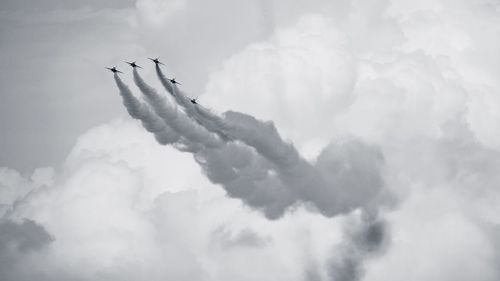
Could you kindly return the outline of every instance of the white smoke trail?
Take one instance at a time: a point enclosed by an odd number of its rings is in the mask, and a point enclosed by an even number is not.
[[[288,205],[283,202],[274,204],[282,207],[282,209],[273,209],[276,213],[265,212],[269,217],[280,217],[290,206],[299,201],[312,203],[323,215],[330,216],[345,213],[360,207],[367,207],[383,187],[383,182],[381,178],[381,171],[383,164],[383,157],[377,148],[358,141],[341,142],[334,146],[327,147],[315,165],[302,158],[293,145],[283,140],[272,122],[263,122],[249,115],[228,110],[221,118],[200,106],[192,104],[182,91],[178,90],[176,86],[165,77],[159,66],[156,66],[156,72],[159,79],[167,91],[169,91],[177,102],[186,109],[186,114],[200,122],[206,129],[215,133],[222,132],[226,135],[253,148],[259,155],[271,163],[268,173],[272,174],[283,188],[274,188],[273,201],[269,197],[269,202],[273,202],[281,197],[286,199]],[[331,151],[340,155],[334,155],[341,159],[344,163],[337,163],[335,159],[329,159]],[[338,147],[346,150],[340,154]],[[342,166],[349,166],[347,170]],[[207,170],[211,167],[203,167]],[[352,189],[347,191],[348,186]]]
[[[283,214],[284,210],[294,203],[297,199],[283,183],[276,174],[271,172],[274,165],[257,153],[251,148],[236,142],[231,142],[223,147],[215,149],[205,149],[198,151],[195,155],[195,159],[203,169],[204,172],[211,181],[222,186],[230,197],[237,198],[241,200],[251,207],[260,210],[267,218],[272,219],[278,218]]]
[[[260,210],[270,218],[275,218],[283,213],[284,208],[291,204],[285,197],[292,198],[276,176],[269,174],[271,164],[250,148],[238,143],[228,143],[216,148],[208,148],[196,143],[189,142],[167,126],[162,119],[145,104],[135,98],[129,88],[123,83],[119,77],[114,76],[124,100],[124,104],[132,117],[141,120],[148,131],[161,134],[166,130],[184,141],[184,146],[174,145],[177,149],[193,153],[195,159],[203,168],[208,178],[213,182],[224,186],[229,196],[240,199],[250,206]],[[135,72],[137,82],[153,100],[157,101],[156,108],[159,113],[164,116],[180,116],[181,112],[175,114],[161,111],[169,107],[163,103],[167,101],[147,86]],[[158,138],[159,144],[168,144],[170,143]]]
[[[250,206],[260,210],[269,218],[275,219],[281,216],[288,207],[298,200],[284,185],[277,175],[271,172],[275,166],[251,148],[237,142],[221,142],[217,146],[202,145],[197,149],[191,149],[195,159],[203,169],[208,178],[214,183],[222,185],[230,197],[239,198]],[[194,130],[186,125],[178,126],[179,118],[185,118],[181,122],[197,128],[203,128],[191,120],[181,112],[177,112],[177,108],[168,104],[168,100],[159,94],[144,82],[136,70],[134,70],[134,81],[146,97],[147,101],[153,108],[156,114],[173,127],[177,124],[177,132],[191,140],[200,142],[202,138],[198,135],[195,139],[189,130]]]
[[[120,95],[122,96],[123,103],[131,117],[140,120],[146,130],[154,134],[157,141],[161,144],[172,144],[181,141],[180,135],[167,126],[164,121],[159,118],[156,114],[151,111],[150,107],[146,104],[140,101],[133,95],[128,86],[124,84],[117,74],[115,72],[114,77],[115,81],[120,91]],[[183,143],[186,140],[182,140]]]
[[[152,107],[156,114],[160,117],[173,129],[178,133],[187,139],[195,143],[208,147],[220,147],[223,143],[218,136],[208,131],[203,127],[194,122],[175,106],[170,103],[165,97],[157,93],[155,89],[146,84],[144,80],[141,78],[136,69],[134,69],[133,74],[135,83],[144,95],[148,104]]]
[[[196,120],[209,131],[220,134],[227,140],[235,138],[254,148],[265,157],[280,167],[287,167],[298,164],[304,164],[307,162],[300,158],[298,153],[292,145],[287,143],[282,140],[272,122],[264,123],[251,116],[242,113],[230,111],[224,114],[224,118],[220,117],[199,105],[192,104],[185,94],[176,87],[163,73],[158,64],[155,67],[158,78],[166,90],[173,96],[177,103],[185,109],[187,115]]]
[[[253,150],[238,143],[231,143],[223,142],[203,127],[194,122],[182,112],[177,112],[177,108],[168,104],[168,100],[159,94],[144,82],[136,70],[134,70],[134,81],[146,97],[147,101],[154,109],[157,114],[178,132],[190,140],[202,144],[205,148],[193,151],[195,159],[203,168],[206,175],[212,182],[222,185],[231,197],[239,198],[250,206],[260,210],[269,218],[276,218],[282,215],[285,209],[297,201],[296,197],[284,186],[277,176],[269,173],[272,165]],[[208,143],[204,142],[211,137],[215,141]]]
[[[263,122],[249,115],[229,110],[221,117],[193,103],[166,78],[157,65],[157,75],[165,88],[185,111],[181,112],[142,80],[134,69],[134,80],[158,115],[180,134],[203,147],[192,152],[197,162],[211,181],[222,186],[230,197],[238,198],[251,207],[261,211],[268,219],[278,219],[291,207],[300,202],[312,207],[327,217],[350,213],[354,210],[361,209],[363,219],[342,246],[345,252],[338,261],[332,262],[330,276],[335,280],[360,280],[364,260],[379,249],[385,239],[385,224],[379,223],[373,203],[383,188],[382,170],[383,158],[378,148],[356,140],[350,140],[330,144],[322,152],[315,163],[310,163],[302,157],[292,144],[283,140],[272,122]],[[204,137],[214,137],[217,141],[208,146]],[[219,135],[230,136],[225,138]]]
[[[232,138],[223,132],[224,131],[220,128],[224,128],[224,121],[219,117],[215,114],[213,114],[202,107],[194,104],[191,101],[181,90],[164,75],[160,68],[158,64],[155,67],[157,76],[161,83],[164,87],[171,95],[179,105],[183,107],[187,115],[198,122],[202,126],[208,130],[218,135],[222,139],[226,141],[232,140]]]

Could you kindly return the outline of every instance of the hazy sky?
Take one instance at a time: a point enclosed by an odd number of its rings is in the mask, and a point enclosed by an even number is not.
[[[491,281],[500,280],[500,79],[500,0],[347,0],[331,1],[269,0],[235,1],[231,0],[41,1],[0,0],[0,253],[0,280],[292,280],[368,280]],[[183,92],[176,92],[146,57],[159,57],[167,65],[162,67],[165,76],[178,78]],[[125,60],[136,62],[144,68],[134,75]],[[103,67],[116,66],[125,73],[117,78]],[[199,106],[192,105],[187,98],[198,97]]]

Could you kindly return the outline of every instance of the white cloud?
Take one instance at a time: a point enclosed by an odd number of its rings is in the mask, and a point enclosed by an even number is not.
[[[326,14],[304,15],[290,25],[282,26],[269,38],[255,42],[234,54],[212,75],[200,103],[221,110],[241,110],[262,119],[275,121],[279,131],[292,140],[313,159],[331,139],[336,143],[350,135],[380,146],[386,165],[382,171],[387,187],[396,194],[397,200],[392,207],[379,211],[387,224],[390,239],[382,250],[367,254],[355,243],[360,241],[343,228],[360,222],[357,211],[346,217],[325,218],[310,210],[310,206],[295,206],[279,220],[270,221],[238,200],[228,198],[221,188],[210,183],[191,156],[160,145],[137,122],[118,120],[96,127],[81,137],[61,167],[40,169],[28,177],[8,168],[0,168],[1,215],[11,225],[22,225],[22,218],[30,219],[53,239],[28,254],[16,256],[9,278],[13,280],[31,280],[42,273],[46,280],[166,280],[329,280],[332,276],[357,277],[367,280],[497,280],[500,242],[498,233],[499,175],[498,81],[499,68],[498,57],[498,13],[487,9],[495,2],[453,1],[369,1],[351,1],[336,19]],[[183,2],[141,1],[136,2],[139,12],[153,24],[163,25],[177,10],[190,8]],[[334,200],[363,202],[373,190],[352,183],[340,185]],[[330,165],[363,168],[367,158],[355,157],[355,164],[344,161],[344,150],[332,147]],[[354,261],[363,263],[347,264],[357,272],[342,271],[344,275],[332,272],[337,266]],[[272,9],[280,11],[285,6],[275,5]],[[334,197],[324,197],[327,205]],[[353,152],[362,150],[354,145]]]
[[[407,201],[402,208],[389,216],[389,220],[392,226],[392,237],[391,248],[386,255],[372,262],[369,266],[366,280],[372,281],[379,280],[471,280],[495,280],[499,277],[496,274],[495,254],[490,240],[478,224],[469,218],[466,213],[470,210],[470,206],[461,205],[452,190],[444,189],[432,191],[417,189]]]
[[[28,279],[44,270],[47,280],[77,278],[97,280],[140,279],[164,280],[165,278],[206,280],[255,279],[276,280],[285,271],[290,280],[300,280],[305,272],[301,265],[303,261],[329,255],[328,250],[338,239],[338,225],[335,221],[300,210],[278,222],[268,221],[257,212],[245,207],[238,201],[227,198],[220,188],[212,185],[205,179],[190,156],[156,144],[152,136],[145,134],[136,122],[117,120],[93,129],[80,138],[64,164],[57,172],[50,184],[34,190],[25,198],[18,202],[7,217],[12,220],[28,218],[40,223],[54,239],[35,260],[23,259],[20,264],[32,263],[33,270],[27,274],[15,271],[11,275],[14,281]],[[264,237],[265,243],[252,244],[242,238],[235,238],[230,247],[222,246],[228,239],[223,235],[217,235],[222,228],[241,237],[245,232]],[[316,238],[309,243],[294,245],[297,239],[310,239],[311,235]],[[249,265],[247,261],[249,255],[262,262]]]
[[[335,133],[328,129],[329,124],[324,122],[340,112],[350,104],[354,98],[352,92],[355,76],[355,67],[347,38],[343,33],[336,29],[328,19],[320,16],[306,16],[299,21],[296,26],[278,31],[269,41],[251,45],[228,60],[220,71],[212,75],[202,102],[217,108],[229,108],[251,114],[261,119],[274,121],[281,132],[298,143],[311,146],[319,139],[328,139]],[[234,98],[237,92],[238,98]]]

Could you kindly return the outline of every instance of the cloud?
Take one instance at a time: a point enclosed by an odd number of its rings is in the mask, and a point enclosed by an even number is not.
[[[0,277],[4,280],[18,280],[24,274],[20,274],[16,270],[20,264],[24,264],[35,254],[48,246],[52,242],[54,238],[46,231],[44,227],[31,220],[26,219],[21,222],[16,222],[3,219],[0,223]]]
[[[51,236],[44,228],[33,221],[29,220],[25,220],[21,223],[12,222],[7,220],[0,223],[0,248],[4,254],[9,252],[9,251],[21,253],[38,250],[53,240]]]
[[[222,248],[245,247],[261,247],[265,246],[268,241],[265,237],[261,237],[255,232],[250,229],[244,229],[239,232],[235,233],[231,233],[231,230],[226,229],[225,227],[221,226],[214,231],[213,235],[215,242],[219,244]]]
[[[484,230],[475,221],[470,219],[467,214],[473,207],[470,201],[462,203],[453,189],[427,190],[419,188],[415,191],[402,208],[388,217],[392,232],[392,239],[390,250],[383,256],[369,264],[370,277],[365,280],[398,280],[403,277],[412,280],[468,280],[472,278],[480,280],[494,280],[498,277],[495,254],[492,247],[490,238],[486,236]],[[457,271],[458,264],[462,270]]]
[[[140,279],[146,276],[154,281],[166,278],[189,279],[203,279],[209,276],[221,279],[244,275],[250,280],[262,276],[253,266],[244,271],[239,270],[249,254],[260,258],[268,276],[279,276],[284,269],[295,264],[297,269],[286,275],[296,279],[303,273],[299,265],[302,253],[288,248],[295,240],[289,236],[290,231],[296,231],[298,235],[311,227],[315,229],[335,229],[337,225],[302,210],[297,213],[302,215],[285,218],[280,223],[272,223],[234,200],[229,200],[216,186],[212,186],[202,175],[196,165],[183,154],[156,144],[154,139],[143,133],[139,125],[131,122],[116,121],[92,130],[82,136],[51,185],[40,188],[32,192],[14,207],[9,216],[13,218],[29,218],[41,225],[55,238],[35,260],[29,260],[32,265],[28,278],[43,271],[46,280],[75,278],[96,280]],[[224,247],[217,249],[210,248],[214,232],[222,227],[235,235],[230,241],[244,247]],[[259,243],[257,248],[252,246],[253,237],[243,230],[247,228],[255,230],[257,235],[265,238],[266,243]],[[280,257],[283,251],[290,251],[290,258],[284,266]],[[12,273],[23,275],[17,269]],[[233,260],[221,261],[231,256]],[[273,258],[264,262],[266,256]]]
[[[20,245],[25,231],[52,239],[28,239],[33,247],[12,259],[11,280],[132,280],[282,280],[498,280],[499,227],[498,158],[496,99],[498,70],[496,33],[498,17],[495,2],[445,1],[422,2],[400,1],[339,1],[335,12],[325,9],[312,15],[288,10],[292,4],[275,1],[269,10],[276,30],[253,38],[246,48],[234,48],[249,38],[223,47],[236,52],[215,70],[199,103],[211,111],[192,111],[184,103],[178,109],[188,129],[194,126],[221,137],[215,130],[222,128],[234,141],[217,146],[200,145],[194,154],[158,145],[153,135],[146,133],[137,120],[116,120],[97,127],[82,135],[60,168],[40,170],[29,177],[7,168],[1,169],[2,216],[9,228],[18,230],[8,245]],[[181,44],[187,48],[204,48],[203,57],[211,53],[207,44]],[[172,34],[167,44],[186,42]],[[185,65],[202,64],[195,54]],[[152,133],[165,127],[145,126]],[[211,42],[219,42],[218,37],[207,36]],[[141,103],[153,109],[154,102]]]
[[[280,30],[266,42],[252,44],[226,61],[220,71],[212,74],[205,93],[201,98],[202,102],[214,108],[228,108],[253,115],[261,119],[273,120],[287,138],[302,143],[312,138],[328,139],[334,135],[331,130],[322,130],[321,126],[328,126],[328,120],[348,106],[353,101],[352,89],[355,77],[355,66],[347,37],[333,25],[329,19],[316,15],[302,17],[297,24],[290,28]],[[237,100],[232,97],[235,93],[239,93]]]

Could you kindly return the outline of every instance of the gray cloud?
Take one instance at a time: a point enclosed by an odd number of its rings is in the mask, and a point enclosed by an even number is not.
[[[31,220],[26,219],[19,223],[12,221],[3,219],[0,222],[0,278],[7,281],[14,280],[20,280],[20,276],[24,275],[17,267],[18,263],[23,263],[28,256],[34,252],[40,251],[54,240],[53,236],[49,234],[43,226]]]
[[[362,280],[364,273],[364,269],[363,265],[366,260],[382,253],[389,242],[388,228],[385,221],[373,214],[362,213],[358,221],[348,221],[345,233],[345,240],[333,250],[337,253],[333,257],[329,269],[329,276],[331,280],[340,281],[351,281]]]
[[[213,231],[213,236],[214,242],[221,246],[221,247],[230,249],[237,247],[248,247],[257,248],[266,246],[266,244],[270,243],[270,239],[265,237],[261,237],[258,233],[249,229],[243,229],[235,233],[234,233],[229,229],[223,226],[221,226]]]
[[[27,219],[19,223],[7,220],[0,222],[0,248],[4,254],[5,253],[10,251],[15,252],[24,253],[38,250],[49,243],[53,240],[52,236],[44,229],[44,227],[31,220]]]

